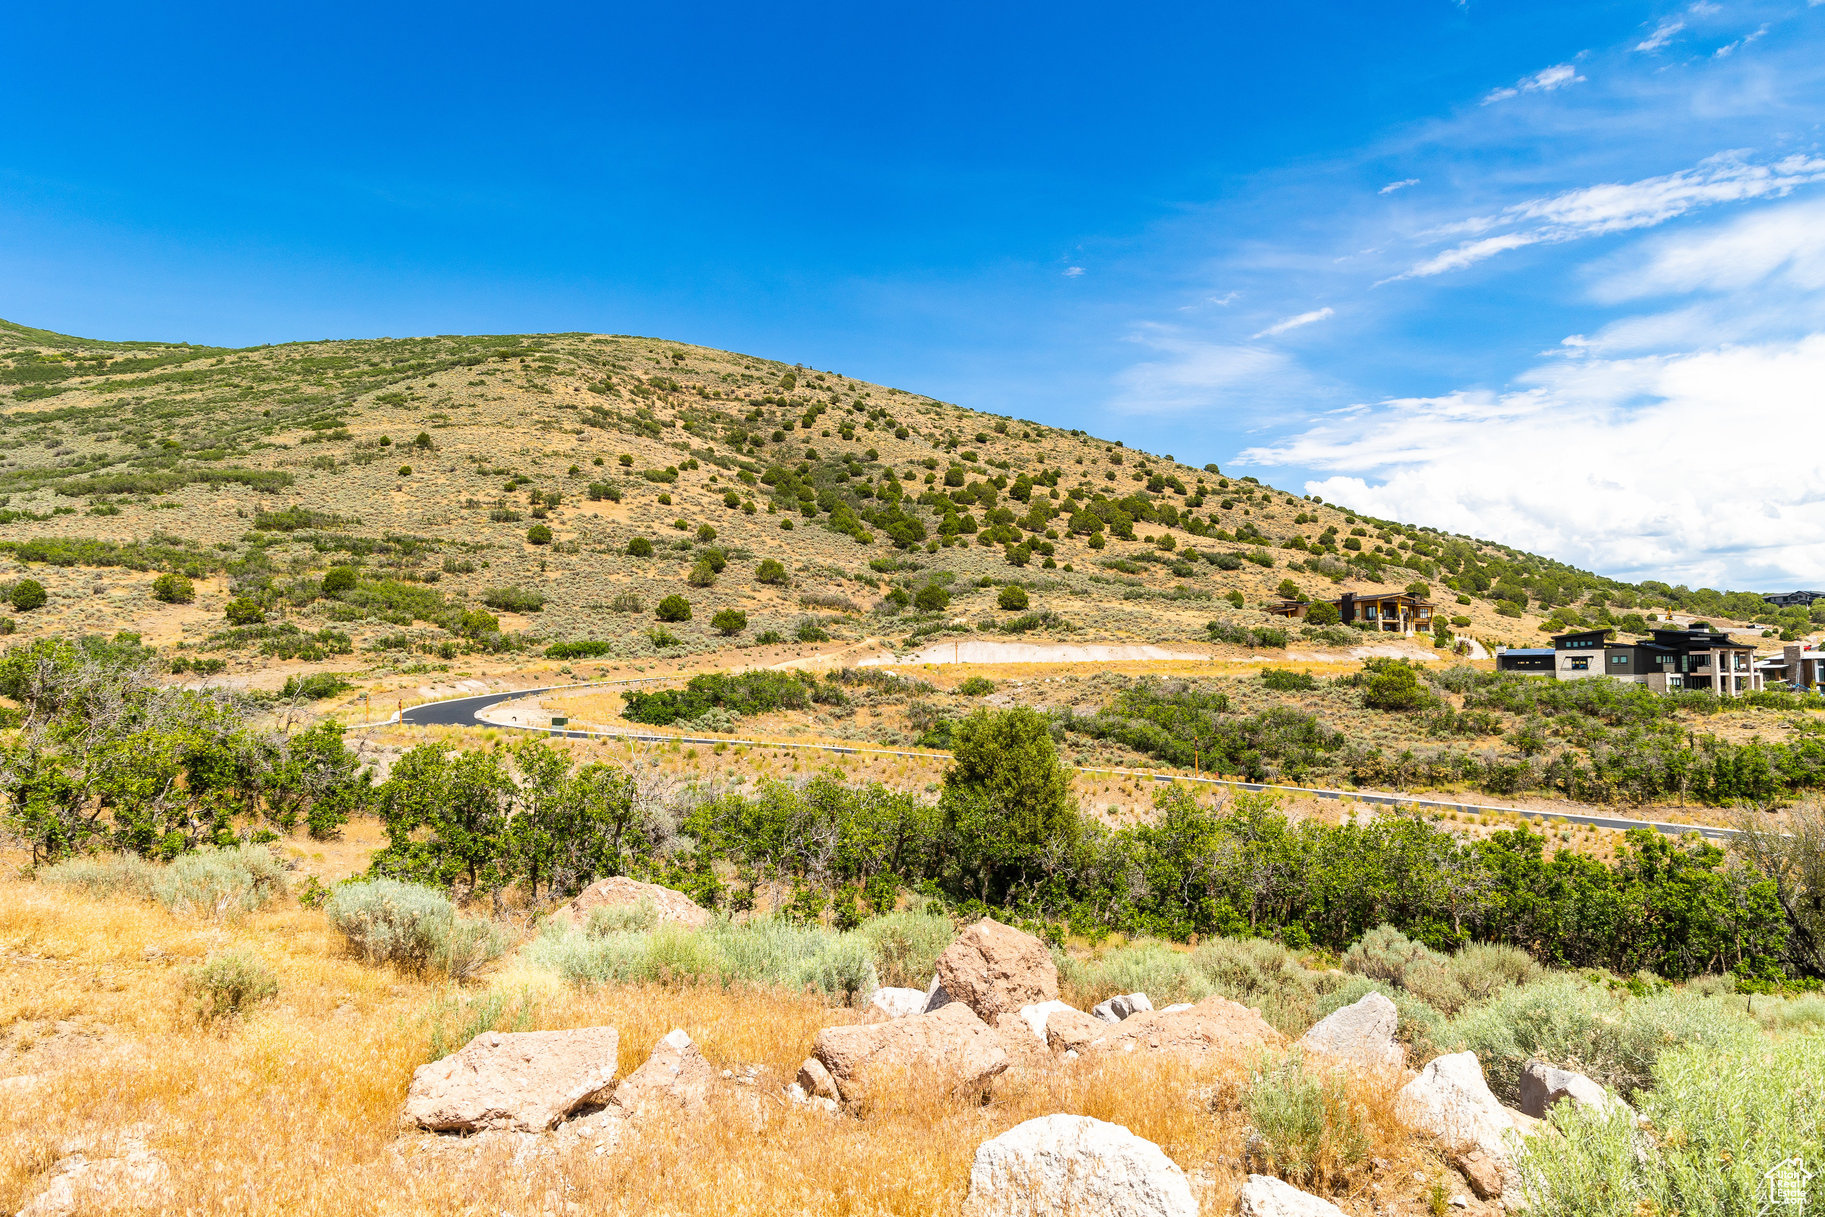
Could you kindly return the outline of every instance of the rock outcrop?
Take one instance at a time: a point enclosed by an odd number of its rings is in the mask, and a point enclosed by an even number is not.
[[[934,1077],[959,1090],[979,1090],[1009,1067],[1009,1057],[995,1031],[962,1003],[952,1003],[932,1012],[879,1023],[828,1027],[817,1033],[814,1054],[830,1075],[843,1101],[853,1101],[866,1093],[872,1075],[897,1072],[912,1077]]]
[[[165,1206],[171,1200],[171,1172],[161,1157],[145,1145],[146,1126],[136,1126],[118,1137],[107,1156],[93,1156],[84,1152],[71,1153],[56,1162],[37,1194],[18,1211],[18,1217],[66,1217],[77,1212],[120,1213]]]
[[[716,1079],[716,1073],[686,1032],[675,1028],[658,1042],[647,1060],[616,1085],[608,1106],[629,1120],[637,1121],[667,1109],[679,1110],[693,1115],[702,1113],[706,1108],[708,1094]]]
[[[1080,1013],[1063,1001],[1054,1000],[1034,1004],[1023,1007],[1017,1012],[1020,1019],[1029,1027],[1037,1042],[1043,1044],[1047,1042],[1047,1022],[1051,1015],[1062,1012]]]
[[[1399,1018],[1397,1008],[1391,1000],[1379,992],[1370,992],[1356,1002],[1335,1011],[1311,1027],[1298,1043],[1306,1050],[1369,1067],[1397,1067],[1405,1060],[1405,1050],[1396,1038]]]
[[[1137,993],[1113,996],[1094,1006],[1091,1012],[1097,1018],[1109,1023],[1117,1023],[1137,1013],[1151,1012],[1154,1008],[1147,994],[1138,992]]]
[[[1478,1195],[1487,1200],[1498,1197],[1511,1206],[1521,1201],[1518,1173],[1513,1166],[1509,1135],[1526,1133],[1532,1122],[1502,1106],[1489,1089],[1474,1051],[1441,1056],[1428,1063],[1420,1076],[1403,1087],[1396,1096],[1396,1113],[1407,1126],[1432,1135],[1442,1144]]]
[[[1628,1105],[1588,1077],[1572,1071],[1557,1068],[1536,1060],[1529,1060],[1523,1067],[1519,1080],[1519,1106],[1522,1114],[1544,1120],[1553,1104],[1567,1101],[1603,1114]]]
[[[624,876],[616,876],[595,881],[553,915],[581,928],[587,924],[590,913],[599,908],[611,908],[649,906],[659,924],[677,924],[692,928],[701,928],[711,920],[711,914],[682,893],[662,886],[640,882]]]
[[[1324,1199],[1305,1192],[1275,1177],[1251,1173],[1240,1191],[1240,1217],[1345,1217],[1343,1211]]]
[[[1197,1217],[1198,1206],[1183,1172],[1157,1147],[1121,1126],[1087,1117],[1061,1114],[1029,1120],[980,1145],[970,1171],[970,1189],[963,1208],[964,1217],[1060,1217],[1093,1213],[1100,1217]]]
[[[937,958],[936,982],[951,1001],[965,1004],[983,1021],[991,1024],[999,1014],[1018,1012],[1022,1007],[1055,1000],[1058,994],[1056,966],[1046,945],[1038,939],[987,917],[967,929]]]
[[[1153,1051],[1196,1057],[1211,1054],[1227,1056],[1282,1042],[1283,1038],[1253,1010],[1221,997],[1211,997],[1193,1005],[1135,1014],[1113,1026],[1090,1016],[1081,1016],[1083,1023],[1065,1013],[1055,1014],[1048,1021],[1048,1032],[1054,1051],[1099,1052]]]
[[[402,1115],[407,1122],[428,1130],[474,1132],[492,1129],[543,1132],[612,1085],[617,1067],[618,1034],[613,1027],[513,1033],[485,1031],[459,1051],[415,1070]]]

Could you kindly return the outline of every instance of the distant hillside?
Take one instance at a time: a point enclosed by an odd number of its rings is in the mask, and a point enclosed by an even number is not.
[[[1307,594],[1427,582],[1462,634],[1490,642],[1533,642],[1543,626],[1596,622],[1636,627],[1669,610],[1740,620],[1762,610],[1758,597],[1618,582],[1506,546],[1369,517],[1084,434],[979,412],[826,371],[649,338],[572,334],[324,341],[234,350],[164,343],[99,342],[0,322],[0,547],[14,558],[0,582],[30,574],[50,588],[50,604],[16,619],[23,630],[143,628],[197,645],[220,633],[231,597],[265,615],[237,640],[271,640],[276,622],[352,635],[354,644],[429,650],[597,639],[623,655],[709,649],[774,634],[907,640],[971,628],[1135,641],[1203,639],[1213,618],[1244,628],[1269,623],[1259,610],[1285,579]],[[192,603],[160,605],[150,587],[159,571],[183,572],[196,584]],[[325,601],[321,579],[332,566],[355,566],[358,585]],[[670,594],[691,602],[689,621],[656,623],[653,609]],[[725,608],[748,614],[735,634],[711,624]],[[1026,593],[1026,608],[1002,607],[1010,581]]]

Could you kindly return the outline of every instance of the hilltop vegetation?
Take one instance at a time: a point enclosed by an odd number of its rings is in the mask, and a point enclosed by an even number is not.
[[[1540,623],[1645,625],[1671,611],[1774,620],[1755,597],[1613,581],[1505,546],[1370,517],[1087,435],[980,413],[831,372],[645,338],[575,334],[334,341],[231,350],[174,344],[96,342],[0,323],[0,514],[14,571],[48,589],[48,604],[15,614],[18,629],[161,625],[195,651],[331,654],[330,628],[361,646],[410,655],[560,646],[633,658],[754,643],[885,637],[907,644],[939,633],[980,630],[1150,641],[1215,637],[1258,646],[1259,607],[1281,592],[1328,595],[1333,585],[1424,586],[1442,601],[1441,638],[1530,641]],[[1299,637],[1332,646],[1355,636],[1317,626]],[[159,572],[189,581],[153,590]],[[220,626],[232,603],[239,633]]]

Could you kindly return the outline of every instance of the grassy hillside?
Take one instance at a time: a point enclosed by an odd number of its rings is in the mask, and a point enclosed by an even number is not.
[[[1504,546],[1377,519],[1080,433],[990,415],[825,371],[648,338],[576,334],[327,341],[233,350],[176,344],[98,342],[0,322],[0,513],[8,561],[0,584],[30,576],[48,587],[48,604],[16,617],[20,631],[135,629],[160,642],[308,658],[352,647],[444,654],[596,639],[621,658],[697,652],[757,641],[878,638],[901,646],[940,633],[1020,631],[1089,642],[1203,640],[1213,618],[1253,627],[1283,579],[1309,593],[1428,582],[1463,636],[1528,643],[1547,625],[1588,620],[1640,625],[1673,609],[1715,617],[1754,612],[1754,598],[1616,582]],[[690,601],[689,621],[657,622],[655,607],[674,593]],[[354,566],[358,582],[325,599],[322,579],[333,566]],[[181,573],[195,585],[191,602],[167,580],[164,603],[152,594],[157,573]],[[223,633],[223,608],[238,597],[247,626]],[[1025,608],[1002,607],[1008,583],[1025,591]],[[1334,646],[1356,636],[1334,631],[1304,640]],[[785,567],[768,582],[756,576],[767,559]]]

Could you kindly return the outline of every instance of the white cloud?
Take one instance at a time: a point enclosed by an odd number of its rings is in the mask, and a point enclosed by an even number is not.
[[[1267,386],[1303,385],[1309,380],[1283,353],[1259,347],[1196,340],[1166,326],[1150,325],[1140,328],[1130,339],[1156,353],[1156,357],[1129,366],[1115,377],[1117,391],[1109,406],[1119,413],[1170,415],[1244,410],[1258,402]]]
[[[1218,297],[1207,297],[1208,302],[1225,308],[1236,301],[1240,296],[1240,292],[1233,290]]]
[[[1486,105],[1511,98],[1523,93],[1542,92],[1551,92],[1571,84],[1584,81],[1585,77],[1578,75],[1574,67],[1570,63],[1551,66],[1521,80],[1513,86],[1495,89],[1484,97],[1482,103]]]
[[[1667,45],[1675,36],[1685,28],[1685,21],[1669,18],[1661,21],[1654,31],[1634,48],[1636,52],[1651,52],[1656,51]]]
[[[1081,266],[1069,266],[1062,273],[1064,277],[1074,278],[1082,276],[1085,272]]]
[[[1814,198],[1769,207],[1700,233],[1682,233],[1654,241],[1598,281],[1593,291],[1598,300],[1609,303],[1675,293],[1740,291],[1754,286],[1763,299],[1772,288],[1803,292],[1825,292],[1825,199]]]
[[[1389,183],[1378,190],[1378,194],[1387,195],[1412,186],[1419,184],[1420,179],[1414,178],[1409,178]]]
[[[1466,267],[1508,250],[1541,243],[1556,243],[1653,226],[1698,209],[1721,203],[1786,195],[1799,186],[1825,179],[1825,158],[1793,155],[1771,164],[1754,164],[1729,153],[1709,158],[1691,169],[1628,183],[1608,183],[1517,204],[1493,215],[1473,218],[1438,229],[1440,235],[1479,234],[1422,262],[1391,279],[1425,277]],[[1499,229],[1509,230],[1493,236],[1480,235]]]
[[[1737,50],[1754,42],[1766,34],[1771,26],[1767,23],[1763,23],[1758,29],[1743,37],[1718,48],[1713,54],[1713,58],[1723,58],[1729,56]]]
[[[1802,435],[1817,413],[1818,385],[1825,383],[1825,334],[1798,340],[1635,359],[1563,362],[1536,369],[1516,391],[1395,400],[1349,411],[1284,442],[1248,450],[1240,459],[1250,465],[1299,466],[1331,475],[1307,482],[1306,491],[1379,515],[1492,537],[1604,572],[1738,587],[1818,582],[1825,573],[1825,449],[1806,443],[1768,443],[1774,437]]]
[[[1334,309],[1327,306],[1319,309],[1302,313],[1282,320],[1253,335],[1252,339],[1259,339],[1263,337],[1277,335],[1330,318],[1334,315]]]

